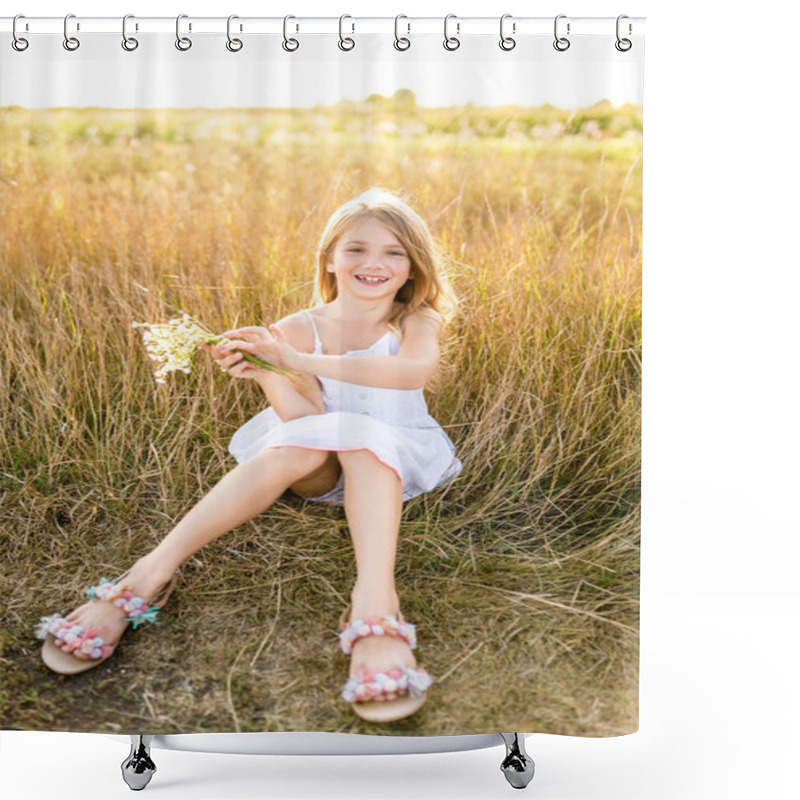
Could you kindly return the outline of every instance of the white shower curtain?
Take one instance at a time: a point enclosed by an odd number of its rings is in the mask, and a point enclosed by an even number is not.
[[[509,730],[608,737],[637,729],[643,20],[122,19],[67,21],[67,41],[52,21],[3,20],[1,202],[5,230],[0,276],[0,493],[5,684],[13,688],[0,706],[0,727],[38,731],[335,731],[387,735],[454,735]],[[178,584],[154,626],[130,627],[98,667],[69,678],[48,670],[33,632],[40,618],[67,614],[86,602],[84,588],[116,578],[178,526],[189,510],[237,464],[227,449],[235,432],[260,419],[256,451],[279,435],[284,445],[375,454],[373,471],[398,477],[404,489],[396,554],[387,549],[404,618],[416,625],[415,663],[434,678],[417,712],[391,722],[371,723],[340,695],[352,662],[338,647],[341,616],[356,578],[359,530],[367,530],[365,512],[347,506],[348,474],[342,457],[337,504],[289,491],[184,559]],[[337,382],[318,361],[324,413],[299,440],[299,422],[266,415],[276,395],[220,369],[199,352],[191,368],[155,383],[137,323],[155,325],[190,314],[216,334],[252,325],[262,328],[307,310],[318,321],[305,355],[412,359],[414,332],[402,318],[378,340],[376,323],[360,328],[321,289],[320,257],[328,223],[348,202],[385,190],[412,209],[432,241],[435,268],[409,247],[416,239],[384,225],[409,250],[410,281],[436,272],[444,323],[427,383],[349,373]],[[385,673],[411,652],[388,651],[362,657]],[[371,428],[351,426],[358,402]],[[410,304],[409,283],[393,299]],[[383,279],[382,262],[362,268]],[[390,502],[375,488],[374,509]]]

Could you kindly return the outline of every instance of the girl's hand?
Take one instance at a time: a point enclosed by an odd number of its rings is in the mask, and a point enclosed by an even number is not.
[[[240,353],[230,353],[228,345],[223,343],[212,346],[204,342],[197,342],[197,346],[210,353],[224,371],[236,378],[257,379],[264,375],[264,370],[260,367],[245,360]]]
[[[221,335],[230,341],[218,345],[220,352],[224,359],[236,356],[241,360],[241,355],[231,352],[235,350],[242,351],[282,368],[293,370],[298,369],[297,359],[299,354],[286,340],[282,331],[274,325],[270,325],[269,330],[260,326],[250,326],[228,331]]]

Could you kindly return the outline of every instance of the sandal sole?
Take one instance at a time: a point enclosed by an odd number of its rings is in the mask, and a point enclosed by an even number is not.
[[[47,667],[57,673],[67,675],[78,674],[98,666],[110,658],[113,653],[104,658],[96,659],[79,659],[70,654],[63,651],[60,647],[56,646],[52,636],[48,636],[44,643],[41,654],[42,660]]]
[[[375,701],[364,703],[355,703],[351,704],[355,714],[366,721],[373,722],[390,722],[406,718],[417,712],[426,701],[427,697],[424,694],[418,697],[412,697],[408,696],[389,701]]]

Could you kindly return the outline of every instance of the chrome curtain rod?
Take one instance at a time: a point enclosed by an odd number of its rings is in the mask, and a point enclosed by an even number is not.
[[[394,33],[396,28],[401,35],[442,34],[445,17],[423,17],[400,15],[396,17],[363,17],[344,14],[340,17],[304,17],[291,15],[278,17],[204,17],[180,15],[180,29],[189,34],[225,34],[231,24],[234,33],[247,35],[282,34],[287,23],[291,32],[306,35],[348,33]],[[621,22],[615,17],[573,17],[559,14],[557,24],[561,33],[572,35],[598,34],[614,36],[619,24],[621,37],[644,33],[645,18],[622,15]],[[553,34],[556,17],[517,17],[502,14],[505,34],[512,35]],[[454,35],[486,34],[499,32],[501,17],[462,17],[448,14],[448,30]],[[88,33],[122,33],[123,17],[86,17],[70,14],[67,18],[69,32]],[[20,14],[15,18],[17,35],[64,33],[65,17],[39,17]],[[126,14],[126,31],[144,33],[175,32],[176,17],[141,17]],[[0,32],[13,32],[15,17],[0,17]]]

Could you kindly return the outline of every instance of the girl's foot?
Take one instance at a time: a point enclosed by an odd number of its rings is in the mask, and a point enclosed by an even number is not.
[[[370,599],[367,593],[354,590],[351,604],[340,621],[340,646],[344,653],[352,655],[350,677],[344,686],[341,695],[359,717],[370,722],[386,723],[409,717],[421,708],[426,699],[426,692],[434,679],[423,669],[417,667],[412,651],[416,643],[415,626],[400,618],[397,594],[375,593]]]
[[[352,652],[349,677],[358,680],[365,678],[369,673],[384,672],[401,667],[416,667],[417,663],[409,644],[403,639],[393,636],[368,636],[355,642]],[[399,600],[396,595],[382,598],[357,597],[353,592],[349,622],[353,620],[389,616],[397,618],[399,613]],[[399,696],[392,693],[385,693],[379,697],[387,701],[395,699]]]
[[[45,643],[43,655],[48,666],[59,672],[69,673],[78,672],[85,668],[74,662],[93,662],[92,667],[111,655],[123,632],[130,623],[123,618],[128,616],[126,611],[110,602],[95,597],[66,616],[65,620],[103,639],[103,656],[82,651],[75,648],[76,642],[69,642],[51,635]],[[167,573],[159,565],[150,563],[146,556],[135,563],[119,582],[135,596],[142,598],[146,604],[152,603],[172,579],[173,573]],[[59,658],[47,658],[48,650]],[[70,657],[66,659],[60,654],[59,650]]]

